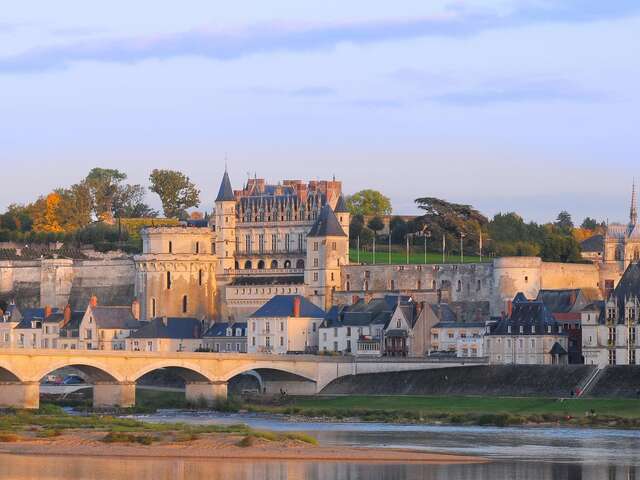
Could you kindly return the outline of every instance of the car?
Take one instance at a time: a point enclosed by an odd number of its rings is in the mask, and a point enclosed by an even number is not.
[[[84,384],[85,382],[82,378],[76,375],[69,375],[63,380],[63,384],[66,385],[73,385]]]

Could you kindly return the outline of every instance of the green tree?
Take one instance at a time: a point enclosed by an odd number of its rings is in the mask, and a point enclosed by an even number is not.
[[[94,213],[99,220],[109,223],[113,221],[114,210],[113,209],[114,199],[118,194],[121,188],[121,184],[127,177],[127,175],[115,169],[105,169],[96,167],[91,170],[85,179],[85,183],[89,189],[93,204]]]
[[[590,217],[586,217],[583,221],[581,225],[581,228],[588,230],[592,230],[592,231],[596,230],[599,226],[598,222],[594,219]]]
[[[379,231],[383,230],[384,228],[384,223],[383,221],[380,217],[376,216],[372,218],[371,218],[367,225],[369,229],[371,229],[377,237]]]
[[[404,242],[408,231],[408,224],[403,218],[395,216],[390,221],[390,230],[392,242],[395,244],[399,244]]]
[[[373,216],[382,216],[391,214],[392,210],[390,199],[378,191],[370,189],[366,189],[358,192],[348,197],[346,201],[348,210],[352,215]]]
[[[554,225],[560,229],[565,232],[570,232],[574,227],[571,215],[566,211],[562,210],[559,214]]]
[[[190,180],[189,177],[178,171],[154,169],[149,178],[151,185],[150,190],[155,193],[160,197],[162,203],[164,215],[170,217],[187,218],[186,209],[199,206],[200,200],[200,192]]]
[[[118,190],[113,200],[113,205],[114,215],[119,218],[134,218],[157,217],[157,212],[147,205],[144,201],[146,191],[144,187],[136,184],[137,185],[122,185]]]

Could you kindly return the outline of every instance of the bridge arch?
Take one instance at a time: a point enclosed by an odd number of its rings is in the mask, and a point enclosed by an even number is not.
[[[35,376],[32,380],[38,381],[42,380],[45,376],[63,368],[72,368],[80,372],[85,379],[90,383],[101,382],[120,382],[124,380],[121,375],[112,368],[110,368],[100,362],[84,359],[81,361],[73,361],[73,359],[67,359],[56,361],[49,363],[44,366],[39,368]]]
[[[301,370],[301,369],[284,366],[279,362],[260,362],[258,363],[252,363],[232,370],[226,373],[222,376],[221,380],[228,381],[233,377],[253,371],[260,373],[262,371],[268,370],[286,373],[297,376],[304,380],[310,381],[315,383],[316,379],[307,372]]]
[[[183,378],[187,382],[210,382],[214,380],[208,372],[203,371],[203,369],[196,365],[182,362],[178,363],[170,361],[164,361],[147,365],[131,374],[130,381],[136,382],[145,375],[154,371],[163,369],[168,370]]]
[[[0,382],[19,382],[23,380],[8,367],[0,364]]]

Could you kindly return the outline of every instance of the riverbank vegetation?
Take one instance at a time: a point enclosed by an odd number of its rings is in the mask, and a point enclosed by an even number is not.
[[[243,424],[221,425],[196,425],[180,423],[149,423],[130,418],[99,414],[73,415],[68,414],[60,407],[46,403],[37,411],[5,410],[0,416],[0,442],[11,443],[38,438],[55,438],[67,432],[89,431],[94,432],[104,432],[102,442],[148,445],[160,442],[171,443],[179,443],[193,441],[203,437],[220,434],[233,435],[251,442],[257,439],[272,442],[280,442],[293,441],[316,445],[318,441],[313,437],[304,433],[292,432],[274,432],[255,430]]]

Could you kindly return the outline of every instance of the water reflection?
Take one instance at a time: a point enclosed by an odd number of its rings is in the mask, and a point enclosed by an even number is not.
[[[0,479],[29,480],[35,479],[50,480],[209,480],[379,480],[534,480],[631,480],[640,479],[635,467],[623,467],[608,465],[584,465],[555,463],[507,462],[473,465],[422,465],[338,463],[332,462],[262,461],[221,460],[217,461],[137,458],[133,459],[85,458],[0,455]]]

